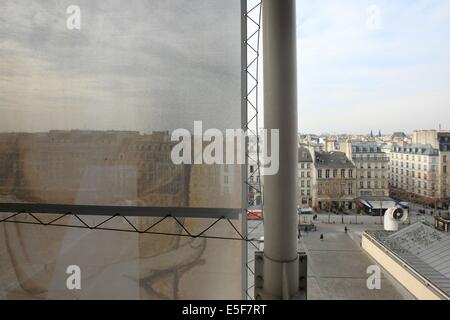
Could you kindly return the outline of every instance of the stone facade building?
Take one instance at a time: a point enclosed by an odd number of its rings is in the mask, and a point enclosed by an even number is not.
[[[356,183],[355,166],[353,162],[347,158],[346,153],[336,151],[334,152],[313,152],[312,156],[314,160],[314,173],[313,196],[313,207],[317,210],[346,210],[354,208],[354,200],[356,196]]]
[[[385,197],[389,195],[389,159],[387,154],[374,142],[347,141],[341,145],[341,151],[345,152],[348,158],[354,162],[356,169],[356,179],[357,197]]]
[[[392,192],[401,196],[406,197],[411,200],[415,200],[433,203],[437,199],[439,192],[439,150],[434,148],[428,144],[410,144],[406,146],[395,146],[391,152],[391,169],[390,176]]]
[[[307,208],[312,206],[313,199],[312,198],[312,187],[314,182],[313,180],[314,172],[313,163],[312,159],[311,154],[307,148],[301,145],[298,150],[298,186],[297,190],[298,194],[297,198],[298,200],[298,208]]]
[[[391,153],[391,170],[390,174],[391,188],[393,193],[427,204],[434,205],[447,205],[450,201],[450,175],[449,171],[450,149],[450,131],[422,130],[413,132],[412,141],[414,143],[402,146],[393,146]]]

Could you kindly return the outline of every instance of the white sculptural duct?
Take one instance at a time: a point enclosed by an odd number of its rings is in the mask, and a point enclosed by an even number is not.
[[[399,227],[399,223],[402,223],[406,221],[408,217],[408,210],[404,209],[399,206],[394,206],[396,207],[389,208],[386,212],[384,216],[384,229],[387,231],[397,231]]]

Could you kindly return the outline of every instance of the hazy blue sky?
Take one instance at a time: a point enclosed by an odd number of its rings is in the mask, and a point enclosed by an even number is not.
[[[133,129],[145,131],[186,126],[194,120],[211,120],[208,126],[235,128],[238,122],[232,115],[239,115],[239,45],[239,0],[135,0],[124,7],[123,0],[77,1],[82,11],[82,30],[76,31],[66,29],[66,8],[74,2],[70,0],[0,0],[0,130],[39,130],[72,128],[91,129]],[[299,126],[301,132],[347,132],[364,133],[381,130],[385,132],[437,128],[440,122],[444,128],[450,129],[450,0],[298,0],[299,90]],[[374,4],[379,9],[380,17],[379,27],[374,19]],[[198,15],[206,9],[212,14]]]
[[[299,124],[301,132],[348,132],[367,133],[372,129],[378,133],[378,128],[385,132],[438,128],[440,122],[445,129],[450,129],[450,0],[394,0],[376,1],[354,0],[298,0],[299,88]],[[380,26],[371,23],[374,11],[368,8],[373,5],[378,6],[380,14]]]

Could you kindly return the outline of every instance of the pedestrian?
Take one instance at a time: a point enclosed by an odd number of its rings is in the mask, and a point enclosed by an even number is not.
[[[348,230],[346,225],[344,229],[344,230],[346,234]]]
[[[324,237],[322,233],[320,236],[320,240],[323,241]]]

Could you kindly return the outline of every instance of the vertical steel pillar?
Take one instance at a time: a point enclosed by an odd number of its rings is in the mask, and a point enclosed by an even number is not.
[[[266,129],[279,129],[279,172],[275,175],[264,176],[264,261],[262,290],[264,299],[292,299],[297,295],[299,288],[299,259],[297,249],[297,242],[298,222],[296,192],[297,168],[298,159],[297,114],[296,18],[295,0],[263,0],[262,14],[264,79],[264,123]],[[269,147],[276,142],[269,142]]]

